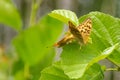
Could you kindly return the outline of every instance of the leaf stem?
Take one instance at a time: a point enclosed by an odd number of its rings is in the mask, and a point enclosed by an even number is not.
[[[107,59],[119,68],[120,68],[120,66],[118,65],[110,59],[109,58],[105,58]],[[118,69],[117,68],[117,70],[118,70]]]

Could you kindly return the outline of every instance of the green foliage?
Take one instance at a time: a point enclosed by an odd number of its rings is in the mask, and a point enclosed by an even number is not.
[[[79,78],[83,76],[85,71],[92,65],[97,62],[105,58],[109,55],[110,55],[112,51],[117,47],[115,46],[113,46],[107,49],[102,52],[98,51],[100,50],[95,49],[95,47],[90,44],[90,45],[85,46],[80,49],[80,46],[77,44],[70,44],[66,46],[63,48],[63,51],[61,57],[61,65],[66,75],[67,75],[71,78]]]
[[[33,22],[34,24],[31,23],[32,26],[30,26],[26,29],[19,32],[17,36],[12,40],[14,49],[18,56],[19,60],[19,61],[14,64],[13,71],[14,79],[17,80],[25,80],[29,79],[36,80],[88,80],[103,80],[104,77],[102,67],[98,64],[97,63],[101,60],[102,60],[106,58],[111,61],[120,68],[120,19],[112,17],[110,15],[99,12],[92,12],[88,14],[83,16],[78,19],[74,12],[67,10],[55,10],[48,14],[49,16],[44,17],[36,24]],[[53,47],[54,44],[60,35],[62,31],[63,27],[63,23],[61,22],[68,23],[68,21],[74,22],[72,23],[76,25],[76,26],[83,22],[86,18],[89,18],[89,16],[92,20],[92,31],[91,35],[92,43],[86,43],[88,44],[82,46],[77,43],[78,42],[73,42],[64,46],[60,56],[60,60],[54,63],[53,62],[55,55],[55,50]],[[9,0],[1,0],[0,5],[0,22],[13,28],[17,30],[21,30],[22,25],[21,20],[19,14],[16,9]],[[35,20],[34,19],[32,15],[32,17],[33,21]]]
[[[53,45],[57,39],[60,34],[62,30],[62,23],[58,22],[60,21],[54,20],[54,19],[47,16],[48,17],[45,17],[41,20],[39,24],[35,25],[30,28],[26,30],[25,30],[18,35],[14,40],[13,42],[16,50],[17,52],[23,60],[26,63],[30,65],[33,65],[37,63],[43,59],[46,54],[52,54],[51,51],[53,51]]]
[[[117,57],[120,55],[119,54],[114,52],[119,51],[119,44],[117,43],[120,43],[119,36],[120,36],[119,33],[120,32],[118,28],[119,23],[119,19],[113,18],[112,16],[108,15],[98,12],[92,12],[84,16],[79,19],[80,23],[84,21],[87,18],[92,18],[92,25],[93,25],[91,37],[92,38],[92,42],[90,45],[90,43],[86,45],[79,47],[81,46],[77,43],[75,43],[69,44],[63,47],[63,50],[61,56],[61,67],[64,72],[69,78],[70,79],[78,79],[84,76],[86,72],[90,67],[91,66],[95,63],[103,59],[107,58],[114,62],[117,65],[119,65],[117,61],[120,61],[120,60],[117,59],[119,58],[113,59],[115,58],[110,58],[111,55],[112,57],[117,54],[116,58]],[[54,17],[59,20],[63,20],[64,23],[65,18],[68,19],[65,14],[64,19],[59,17],[58,18]],[[59,16],[60,15],[61,15],[62,10],[59,10],[55,12],[60,12]],[[53,14],[52,16],[56,16],[56,13],[55,15]],[[92,79],[95,80],[97,79]],[[77,22],[76,23],[77,25]],[[45,78],[45,75],[44,76]]]
[[[0,3],[0,23],[6,24],[7,25],[17,30],[20,30],[22,26],[22,22],[19,14],[15,7],[11,4],[9,0],[1,0]]]

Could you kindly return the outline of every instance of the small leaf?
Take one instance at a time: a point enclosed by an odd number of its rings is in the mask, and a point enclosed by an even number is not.
[[[0,3],[0,23],[2,23],[11,27],[17,30],[20,30],[22,26],[22,22],[20,16],[18,12],[12,4],[13,3],[9,3],[11,2],[7,0],[1,0]]]
[[[56,62],[58,63],[55,63],[55,65],[49,67],[44,69],[41,73],[41,76],[39,80],[70,80],[64,73],[60,68],[60,62]]]
[[[59,20],[68,24],[68,20],[69,21],[73,22],[76,26],[79,24],[78,19],[75,13],[71,11],[67,10],[56,10],[52,11],[50,14],[49,12],[49,16],[50,16]]]

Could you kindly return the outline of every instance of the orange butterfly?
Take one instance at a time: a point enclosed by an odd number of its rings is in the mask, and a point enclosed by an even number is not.
[[[69,43],[73,41],[74,39],[79,40],[77,41],[81,44],[80,45],[86,44],[88,42],[92,27],[92,22],[91,18],[88,18],[88,19],[83,22],[83,23],[76,27],[73,23],[69,21],[68,23],[69,25],[69,29],[68,34],[65,35],[63,39],[57,42],[54,46],[59,47],[65,46],[64,45]]]

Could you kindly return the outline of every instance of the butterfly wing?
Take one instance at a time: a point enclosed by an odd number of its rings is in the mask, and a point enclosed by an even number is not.
[[[79,30],[73,23],[69,21],[68,23],[69,25],[69,29],[72,34],[80,43],[80,44],[83,43],[83,39],[81,34]]]
[[[84,44],[86,44],[88,42],[91,31],[92,26],[92,22],[91,18],[89,18],[86,20],[76,28],[79,30],[79,31],[82,37]]]
[[[74,38],[74,37],[69,31],[61,40],[54,44],[55,47],[61,47],[67,44],[72,42]]]

